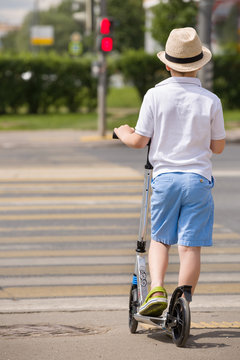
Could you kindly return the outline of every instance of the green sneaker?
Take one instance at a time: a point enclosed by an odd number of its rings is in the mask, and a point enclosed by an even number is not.
[[[162,287],[159,286],[152,289],[148,294],[144,302],[140,307],[139,311],[139,315],[156,317],[160,316],[167,307],[168,303],[166,290]],[[159,296],[151,296],[158,292],[162,292],[163,294],[162,296],[158,295]]]

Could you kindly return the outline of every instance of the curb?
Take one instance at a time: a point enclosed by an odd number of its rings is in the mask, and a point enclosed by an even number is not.
[[[240,143],[240,129],[236,129],[234,130],[227,130],[226,133],[226,142],[229,143]]]
[[[8,149],[9,148],[21,146],[37,147],[40,146],[47,146],[51,143],[51,146],[56,146],[60,145],[65,146],[73,145],[75,146],[91,144],[119,144],[121,141],[112,141],[112,131],[106,132],[106,135],[102,136],[97,133],[97,131],[93,131],[83,130],[83,131],[68,129],[60,129],[58,130],[47,130],[25,131],[18,131],[0,132],[0,147]],[[226,143],[240,143],[240,127],[235,129],[226,131]]]
[[[110,297],[66,298],[44,299],[27,299],[13,300],[1,299],[1,307],[0,314],[11,313],[11,314],[18,313],[32,313],[37,312],[41,313],[50,312],[65,312],[88,311],[117,311],[121,310],[128,311],[129,298],[126,296],[110,296]],[[223,294],[221,296],[213,294],[214,295],[201,295],[195,294],[191,306],[191,310],[196,311],[201,311],[222,310],[226,311],[236,309],[240,310],[240,295],[231,295],[231,296]]]

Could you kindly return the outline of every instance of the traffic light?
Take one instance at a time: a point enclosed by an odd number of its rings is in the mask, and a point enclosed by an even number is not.
[[[106,52],[111,52],[113,49],[113,39],[112,35],[113,27],[113,21],[110,19],[106,17],[104,18],[102,18],[100,24],[100,39],[99,50],[105,53]]]

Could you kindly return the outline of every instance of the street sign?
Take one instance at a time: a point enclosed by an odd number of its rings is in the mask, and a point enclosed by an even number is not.
[[[70,41],[69,46],[69,52],[71,55],[76,56],[80,55],[82,52],[82,44],[78,41]]]
[[[36,26],[32,26],[30,30],[30,40],[32,45],[39,46],[49,46],[53,45],[54,41],[54,30],[53,26],[45,26],[40,25]]]
[[[82,41],[82,37],[80,33],[76,32],[74,32],[71,36],[71,40],[69,44],[69,53],[74,56],[77,56],[81,54],[83,50]]]

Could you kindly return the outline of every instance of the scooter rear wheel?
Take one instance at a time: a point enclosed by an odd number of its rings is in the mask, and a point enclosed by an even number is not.
[[[137,312],[138,296],[137,286],[136,285],[132,285],[130,290],[129,305],[129,328],[131,333],[135,333],[137,329],[138,325],[138,321],[134,318],[134,314],[138,313]]]
[[[175,319],[176,323],[174,327],[172,327],[172,334],[173,342],[179,347],[184,347],[188,339],[190,330],[190,324],[191,318],[189,304],[186,300],[185,298],[181,297],[179,298],[178,298],[173,307],[172,315]]]

